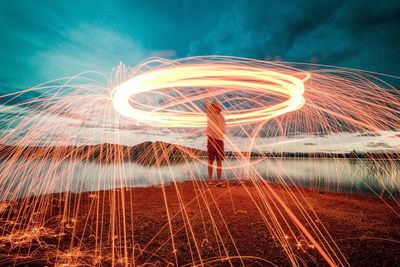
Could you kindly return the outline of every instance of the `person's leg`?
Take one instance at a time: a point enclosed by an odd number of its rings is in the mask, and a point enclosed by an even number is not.
[[[212,179],[213,173],[213,165],[214,159],[216,155],[215,144],[214,146],[213,139],[209,137],[208,138],[207,142],[208,158],[208,182],[209,184],[213,184],[213,177]]]
[[[209,184],[212,184],[213,182],[212,176],[213,172],[213,160],[210,160],[209,158],[208,163],[208,176]]]
[[[219,158],[217,161],[217,175],[218,183],[222,182],[221,181],[222,173],[222,162]]]
[[[221,183],[222,173],[222,162],[224,158],[224,145],[223,140],[217,140],[216,142],[217,158],[216,156],[217,164],[217,175],[218,183]]]

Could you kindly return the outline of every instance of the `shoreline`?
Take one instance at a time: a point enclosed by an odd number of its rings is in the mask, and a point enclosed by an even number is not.
[[[288,257],[274,233],[277,228],[266,226],[274,222],[265,205],[276,203],[271,194],[266,194],[267,187],[272,189],[277,195],[293,212],[310,232],[326,229],[325,238],[330,235],[340,250],[333,250],[338,256],[341,251],[351,266],[394,266],[400,263],[400,206],[393,200],[384,200],[374,197],[312,190],[298,187],[288,188],[279,184],[229,181],[226,188],[208,188],[203,181],[189,181],[175,184],[127,188],[79,193],[63,193],[34,196],[12,201],[9,207],[0,213],[2,234],[0,238],[0,266],[12,263],[23,264],[27,260],[20,256],[29,255],[22,241],[16,246],[9,237],[18,229],[26,232],[39,227],[43,233],[30,240],[30,250],[36,253],[29,258],[29,265],[68,263],[95,264],[98,259],[106,266],[126,254],[130,263],[142,264],[159,262],[162,266],[169,263],[181,265],[204,262],[212,262],[216,265],[242,264],[260,267],[268,261],[280,266],[290,264]],[[283,213],[280,219],[282,231],[287,234],[287,245],[295,256],[309,265],[325,265],[326,263],[282,210],[276,208],[270,209],[276,214]],[[305,209],[301,211],[293,200],[293,195]],[[73,256],[74,247],[86,252]],[[306,222],[303,211],[311,215],[312,220]],[[17,226],[7,225],[7,221],[19,222]],[[317,228],[310,227],[309,222],[314,222]],[[171,228],[174,235],[171,240]],[[21,258],[15,263],[16,257]]]
[[[30,198],[45,198],[51,196],[68,194],[73,195],[96,194],[110,191],[142,189],[157,188],[167,187],[174,186],[177,184],[181,184],[193,182],[193,181],[189,179],[187,180],[181,180],[174,182],[170,181],[164,184],[153,184],[143,185],[133,186],[135,185],[127,186],[121,186],[105,189],[79,191],[81,192],[73,191],[49,192],[38,194],[26,195],[16,198],[12,198],[0,200],[0,205],[6,203],[23,201]],[[386,191],[382,193],[382,192],[371,191],[365,192],[357,191],[346,192],[348,191],[338,191],[328,190],[325,188],[313,188],[309,186],[304,186],[300,184],[294,185],[295,184],[288,185],[267,179],[268,178],[263,178],[263,182],[267,183],[273,186],[281,187],[283,186],[287,186],[294,189],[296,188],[301,190],[308,191],[320,194],[337,194],[341,196],[358,196],[362,198],[369,198],[379,200],[387,201],[391,201],[395,198],[400,197],[400,191],[395,193]],[[241,180],[241,182],[237,182],[237,179],[229,179],[222,182],[235,183],[247,183],[252,182],[249,180]],[[207,184],[207,181],[203,178],[195,181],[198,183],[203,183]],[[216,180],[214,179],[215,184],[217,184]]]

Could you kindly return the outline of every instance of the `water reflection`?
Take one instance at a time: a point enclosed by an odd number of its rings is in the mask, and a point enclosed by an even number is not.
[[[387,196],[391,194],[399,196],[400,182],[400,162],[392,160],[374,160],[352,159],[317,159],[313,160],[301,159],[287,159],[283,160],[273,160],[259,163],[256,169],[260,172],[263,177],[274,182],[284,182],[297,185],[308,188],[324,191],[370,194],[382,196]]]
[[[207,178],[207,170],[204,162],[195,162],[159,168],[141,166],[134,163],[129,163],[102,165],[91,162],[64,161],[60,162],[50,161],[25,160],[14,163],[12,170],[5,170],[11,164],[0,163],[1,175],[1,181],[6,181],[1,187],[1,199],[13,199],[28,195],[36,195],[66,191],[75,192],[103,190],[124,187],[139,187],[178,182],[196,179],[201,180]],[[275,183],[285,183],[323,191],[329,191],[366,194],[382,196],[399,196],[400,182],[400,161],[388,160],[334,159],[310,159],[279,158],[275,159],[252,160],[249,166],[245,161],[229,160],[224,162],[224,179],[252,179],[257,176]]]

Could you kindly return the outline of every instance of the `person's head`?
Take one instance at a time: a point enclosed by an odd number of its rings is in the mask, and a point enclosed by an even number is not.
[[[218,114],[220,113],[222,109],[221,110],[221,105],[217,100],[213,100],[215,101],[212,101],[211,106],[212,110],[216,113]]]

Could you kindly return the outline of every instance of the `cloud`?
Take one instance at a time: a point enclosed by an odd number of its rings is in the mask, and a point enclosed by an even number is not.
[[[144,49],[130,37],[106,28],[84,24],[75,29],[70,29],[63,33],[63,41],[61,41],[47,50],[37,54],[31,58],[31,63],[40,62],[39,71],[43,75],[42,79],[44,80],[56,77],[70,76],[85,71],[91,70],[100,71],[108,74],[112,68],[122,61],[126,63],[133,62],[137,62],[145,58],[148,52]]]
[[[400,60],[399,46],[400,40],[400,1],[385,1],[382,5],[366,1],[310,1],[296,1],[284,4],[276,1],[234,1],[231,7],[223,11],[215,27],[206,36],[197,38],[190,45],[190,55],[209,54],[223,54],[256,58],[281,58],[286,61],[315,62],[331,65],[337,65],[381,72],[400,76],[400,71],[398,67]]]
[[[10,88],[26,88],[51,79],[74,75],[80,72],[90,70],[98,70],[107,74],[121,61],[133,65],[149,56],[149,53],[132,34],[125,31],[115,24],[125,24],[123,20],[113,22],[108,20],[108,16],[98,16],[103,12],[113,17],[118,12],[112,2],[90,3],[91,2],[72,3],[65,1],[59,1],[52,3],[41,1],[33,4],[25,1],[15,1],[11,3],[0,2],[0,26],[0,42],[1,46],[0,53],[2,60],[0,70],[8,80],[2,79],[0,86]]]
[[[317,0],[289,1],[238,0],[204,1],[110,1],[30,1],[17,0],[0,2],[0,55],[2,63],[0,67],[0,87],[8,89],[29,87],[47,80],[71,75],[88,70],[97,70],[107,73],[121,61],[132,67],[149,56],[158,56],[170,58],[209,54],[231,55],[262,59],[281,59],[285,61],[316,62],[324,64],[356,68],[386,73],[400,76],[400,53],[399,49],[400,37],[400,2],[396,0],[388,0],[380,3],[364,0],[347,1],[343,0],[321,1]]]
[[[157,51],[153,51],[151,54],[152,57],[169,58],[173,58],[176,57],[176,53],[177,54],[175,50],[169,49],[171,50],[163,50]]]

